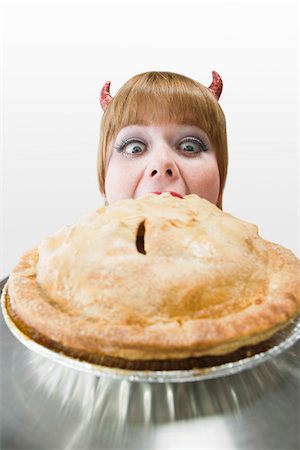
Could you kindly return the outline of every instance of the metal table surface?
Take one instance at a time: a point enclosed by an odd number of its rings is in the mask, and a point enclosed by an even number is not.
[[[299,424],[300,412],[300,394],[299,341],[287,350],[274,358],[255,367],[236,374],[214,379],[182,383],[151,383],[112,379],[106,376],[101,377],[68,368],[39,355],[21,344],[8,329],[1,314],[1,450],[18,449],[145,449],[244,449],[259,450],[274,449],[287,450],[300,448]],[[0,285],[0,292],[4,286],[5,278]]]

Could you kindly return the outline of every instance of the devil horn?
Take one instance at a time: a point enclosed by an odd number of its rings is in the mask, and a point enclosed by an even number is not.
[[[110,94],[110,81],[109,82],[108,80],[102,88],[100,94],[100,98],[99,98],[102,109],[105,111],[108,105],[112,100],[113,98]]]
[[[208,89],[214,94],[218,101],[222,92],[223,84],[222,80],[220,76],[216,71],[212,71],[213,80],[211,84]]]

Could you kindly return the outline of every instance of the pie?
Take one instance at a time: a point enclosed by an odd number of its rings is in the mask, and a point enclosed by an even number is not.
[[[268,339],[295,318],[300,309],[300,261],[290,250],[259,237],[257,226],[237,218],[194,194],[178,198],[165,191],[160,195],[150,193],[137,199],[121,200],[88,213],[75,224],[66,226],[23,255],[8,279],[6,304],[10,316],[17,326],[31,338],[56,351],[97,363],[112,365],[122,362],[180,361],[207,356],[226,355],[242,347],[255,345]]]

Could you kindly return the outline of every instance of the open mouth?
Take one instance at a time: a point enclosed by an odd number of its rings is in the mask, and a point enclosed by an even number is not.
[[[162,191],[165,192],[169,192],[172,196],[182,198],[184,197],[180,194],[176,192],[172,191]],[[159,195],[163,192],[155,191],[157,192],[151,192],[158,195]]]

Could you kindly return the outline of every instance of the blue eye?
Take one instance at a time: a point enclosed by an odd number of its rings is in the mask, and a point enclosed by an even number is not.
[[[115,147],[116,148],[118,152],[125,154],[126,156],[130,156],[134,154],[139,154],[143,152],[144,151],[143,147],[145,147],[145,145],[142,141],[135,139],[128,139],[124,141],[122,141],[120,145]]]
[[[182,150],[186,153],[191,155],[199,153],[203,151],[207,151],[208,149],[205,143],[199,139],[190,137],[184,140],[180,143],[180,147],[183,144]]]

